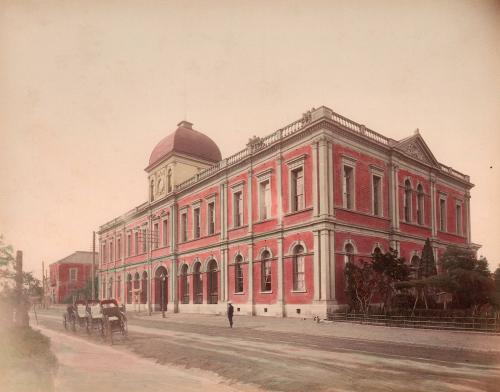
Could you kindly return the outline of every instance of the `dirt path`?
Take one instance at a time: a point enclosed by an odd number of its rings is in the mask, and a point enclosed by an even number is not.
[[[122,349],[107,346],[87,340],[80,336],[74,336],[47,328],[39,326],[42,333],[51,338],[52,348],[59,361],[59,367],[55,381],[56,392],[83,392],[118,391],[122,392],[144,390],[150,392],[163,391],[181,391],[185,392],[214,391],[229,392],[242,391],[251,392],[259,390],[250,386],[230,385],[220,377],[212,373],[204,371],[192,372],[176,367],[160,365],[150,360],[140,357]]]
[[[201,369],[212,372],[239,383],[253,383],[266,390],[293,391],[444,391],[497,391],[500,383],[500,351],[493,351],[465,349],[458,347],[445,347],[441,344],[409,344],[405,342],[392,343],[391,334],[396,334],[399,330],[391,330],[385,339],[370,340],[318,335],[295,331],[285,332],[243,323],[243,319],[237,324],[238,328],[228,329],[224,319],[185,318],[181,322],[173,316],[168,320],[130,316],[129,329],[130,335],[128,340],[119,340],[117,344],[142,356],[152,358],[161,363],[185,366],[190,374],[198,374]],[[43,322],[53,328],[60,329],[60,323],[55,324],[58,317],[46,315]],[[476,339],[490,339],[488,335]],[[259,322],[266,325],[266,319]]]

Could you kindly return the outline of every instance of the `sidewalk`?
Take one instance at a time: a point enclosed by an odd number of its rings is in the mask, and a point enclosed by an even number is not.
[[[323,321],[318,324],[310,319],[299,319],[235,315],[234,320],[235,328],[247,328],[255,330],[271,331],[337,338],[373,341],[381,341],[432,347],[455,348],[478,351],[500,352],[500,335],[471,332],[431,330],[364,325],[342,322],[329,322]],[[161,313],[154,313],[149,317],[146,312],[137,313],[128,311],[127,315],[131,321],[136,318],[143,320],[151,320],[168,323],[188,324],[227,327],[227,320],[225,316],[212,315],[177,313],[166,314],[166,319],[162,319]]]

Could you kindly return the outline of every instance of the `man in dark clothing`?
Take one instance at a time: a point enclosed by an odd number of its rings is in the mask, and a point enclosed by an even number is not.
[[[233,323],[233,319],[234,309],[230,301],[229,303],[228,301],[227,314],[230,326],[232,329]]]

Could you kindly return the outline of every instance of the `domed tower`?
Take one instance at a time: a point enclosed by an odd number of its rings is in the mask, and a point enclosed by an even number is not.
[[[207,136],[200,132],[193,129],[193,124],[186,121],[181,121],[176,130],[165,137],[156,145],[151,154],[148,165],[145,170],[148,174],[149,194],[150,203],[163,197],[174,190],[175,185],[180,183],[195,175],[201,170],[209,167],[218,162],[222,159],[220,151],[217,145]]]

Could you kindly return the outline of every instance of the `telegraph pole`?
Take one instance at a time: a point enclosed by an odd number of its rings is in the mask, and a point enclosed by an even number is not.
[[[17,299],[16,318],[15,320],[18,327],[29,327],[29,317],[27,311],[25,301],[27,300],[23,296],[23,255],[22,251],[18,250],[16,254],[15,276],[16,288]]]
[[[46,307],[46,299],[45,301],[46,291],[45,272],[44,265],[44,261],[42,261],[42,302],[42,308],[45,309]]]
[[[92,259],[91,278],[91,291],[92,289],[91,299],[95,299],[95,234],[96,234],[94,230],[93,233],[93,252]]]

